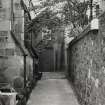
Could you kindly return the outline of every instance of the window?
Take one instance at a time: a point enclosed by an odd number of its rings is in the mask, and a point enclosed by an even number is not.
[[[9,56],[13,56],[14,54],[14,49],[5,49],[5,55]]]
[[[2,0],[0,0],[0,8],[2,8]]]
[[[51,40],[51,30],[46,27],[42,29],[42,39]]]

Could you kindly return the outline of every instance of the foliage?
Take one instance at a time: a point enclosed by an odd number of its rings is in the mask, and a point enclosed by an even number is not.
[[[71,24],[73,25],[71,32],[74,36],[78,36],[76,35],[82,30],[84,26],[88,24],[88,18],[86,14],[87,9],[88,7],[88,3],[87,1],[81,2],[80,2],[77,0],[39,0],[40,4],[38,7],[38,5],[34,6],[36,5],[31,5],[31,7],[29,8],[33,8],[34,11],[37,15],[37,13],[41,14],[36,17],[35,18],[34,25],[32,26],[33,28],[33,32],[34,30],[35,35],[39,35],[37,34],[41,31],[42,27],[46,27],[46,26],[51,30],[53,30],[60,26]],[[46,9],[42,12],[40,12],[40,11],[45,8],[48,8]],[[42,40],[41,44],[43,44],[43,46],[47,45],[42,43],[44,43]],[[44,41],[46,42],[45,39]],[[33,9],[31,9],[29,9],[31,10]]]
[[[49,25],[53,23],[53,27],[58,25],[62,25],[62,23],[65,24],[65,23],[67,24],[71,22],[73,25],[75,29],[76,26],[85,27],[83,26],[88,24],[88,18],[86,14],[88,6],[88,1],[81,2],[78,0],[39,0],[39,1],[41,5],[39,6],[35,5],[37,6],[34,6],[31,0],[31,7],[29,8],[33,8],[36,13],[37,13],[42,9],[46,7],[48,7],[48,9],[46,9],[44,14],[43,14],[42,18],[39,19],[41,20],[40,23],[38,18],[38,24],[40,24],[43,25],[41,24],[48,25],[49,27],[52,25]],[[60,8],[62,9],[55,12],[54,11],[58,8],[59,8],[59,5],[62,5],[58,3],[62,3],[63,5],[65,5]],[[61,17],[65,16],[63,17],[65,18],[59,18],[58,15],[61,15]],[[54,9],[55,4],[56,5],[58,4],[58,7],[56,7]],[[53,8],[53,10],[50,9]],[[67,3],[64,3],[65,2]]]
[[[88,24],[88,18],[86,14],[88,6],[88,1],[86,2],[87,1],[81,2],[80,2],[76,0],[72,1],[74,0],[67,0],[68,3],[66,4],[64,8],[65,19],[66,25],[69,21],[70,22],[74,25],[75,28],[77,24],[78,25],[82,27],[87,24]]]

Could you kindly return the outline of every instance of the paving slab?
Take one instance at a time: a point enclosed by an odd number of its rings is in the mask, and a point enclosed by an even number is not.
[[[33,91],[32,91],[29,101],[28,100],[27,105],[79,105],[79,104],[73,91],[69,82],[67,81],[69,80],[63,79],[44,79],[40,81],[39,81],[37,85]]]

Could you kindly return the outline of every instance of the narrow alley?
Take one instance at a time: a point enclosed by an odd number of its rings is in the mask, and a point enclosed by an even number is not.
[[[47,73],[47,75],[45,72],[44,77],[42,77],[42,80],[38,82],[37,86],[35,88],[32,92],[32,93],[28,102],[27,105],[79,105],[75,95],[69,82],[67,82],[69,81],[65,79],[63,75],[59,73],[60,74],[54,73]],[[49,74],[51,75],[49,76],[48,74]],[[54,79],[55,78],[57,79]]]
[[[105,105],[105,0],[0,0],[0,105]]]

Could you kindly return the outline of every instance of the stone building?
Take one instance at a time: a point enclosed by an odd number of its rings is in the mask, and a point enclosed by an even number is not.
[[[16,78],[21,78],[22,80],[22,84],[24,85],[21,85],[22,87],[27,84],[25,82],[29,79],[33,77],[33,59],[31,53],[30,55],[30,51],[27,50],[24,45],[24,11],[22,7],[21,6],[21,0],[0,0],[0,76],[0,81],[1,87],[2,85],[1,83],[6,83],[8,85],[13,86],[13,82],[15,82]],[[19,81],[18,82],[19,84]]]

